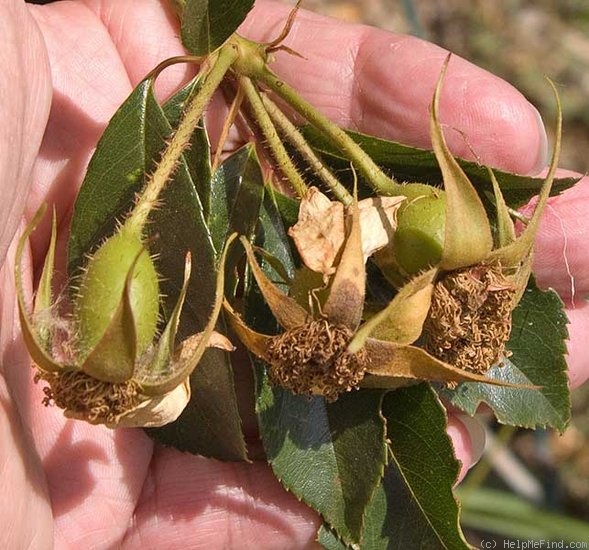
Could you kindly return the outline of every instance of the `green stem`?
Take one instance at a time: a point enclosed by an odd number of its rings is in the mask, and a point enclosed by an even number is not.
[[[265,108],[276,127],[299,152],[318,176],[329,188],[337,199],[346,206],[350,205],[353,201],[353,197],[318,157],[297,128],[271,99],[264,94],[260,94]]]
[[[177,166],[182,154],[190,144],[191,137],[198,124],[209,101],[238,55],[237,49],[232,44],[220,49],[209,70],[204,76],[204,81],[197,94],[191,99],[186,108],[183,117],[169,141],[156,168],[148,180],[141,194],[133,211],[127,220],[126,225],[140,232],[145,225],[148,217],[155,205],[160,193],[170,179]]]
[[[303,179],[286,150],[266,109],[259,93],[251,79],[245,76],[241,76],[239,82],[251,107],[257,123],[262,132],[279,167],[297,195],[302,198],[307,193],[307,187]]]
[[[258,79],[266,85],[327,137],[355,164],[362,175],[378,194],[387,195],[399,194],[400,188],[399,184],[387,176],[348,134],[315,109],[312,105],[299,96],[296,91],[264,65],[262,69],[255,72],[254,78]]]

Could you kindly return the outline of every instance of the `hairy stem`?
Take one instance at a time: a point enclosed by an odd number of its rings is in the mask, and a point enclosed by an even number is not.
[[[336,198],[346,206],[350,205],[353,201],[353,197],[348,191],[323,163],[310,146],[301,133],[297,128],[271,99],[266,95],[262,93],[262,100],[267,111],[275,125],[283,135],[298,151],[308,163],[317,176],[321,179],[332,192]]]
[[[296,91],[264,65],[263,69],[256,72],[253,76],[265,84],[275,93],[285,101],[334,143],[356,166],[362,175],[378,194],[387,195],[399,194],[400,185],[386,175],[349,135],[317,110],[299,95]]]
[[[190,144],[191,137],[198,124],[209,101],[238,55],[236,48],[230,44],[220,49],[215,59],[213,59],[209,70],[204,76],[203,83],[198,92],[190,101],[187,106],[180,122],[168,143],[156,168],[148,180],[133,211],[125,224],[137,230],[141,231],[162,190],[168,182],[173,174],[183,153]]]
[[[239,81],[241,86],[250,105],[257,123],[260,128],[279,167],[297,195],[302,198],[307,193],[307,187],[303,179],[286,150],[266,109],[259,93],[252,81],[248,77],[242,76]]]

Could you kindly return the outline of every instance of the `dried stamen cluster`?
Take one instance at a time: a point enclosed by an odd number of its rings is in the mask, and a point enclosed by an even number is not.
[[[74,417],[83,418],[89,423],[98,424],[116,425],[121,417],[138,406],[142,399],[139,385],[133,380],[117,383],[106,382],[98,380],[80,371],[62,371],[58,373],[38,371],[35,376],[35,382],[42,380],[46,381],[50,385],[43,388],[44,395],[43,404],[47,406],[54,404],[67,411]]]
[[[424,325],[424,347],[428,352],[446,362],[464,370],[483,374],[504,355],[511,328],[511,317],[515,294],[515,286],[503,275],[500,267],[479,265],[472,268],[446,274],[434,287],[430,311]]]
[[[347,352],[347,346],[354,334],[349,328],[330,324],[327,319],[317,319],[299,327],[293,328],[271,339],[267,351],[267,359],[269,363],[269,375],[270,381],[298,393],[310,395],[317,393],[323,395],[329,400],[335,400],[340,393],[357,388],[365,373],[368,363],[365,351],[361,350],[357,353]]]

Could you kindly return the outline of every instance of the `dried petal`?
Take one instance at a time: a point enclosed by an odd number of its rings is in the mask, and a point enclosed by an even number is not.
[[[345,238],[344,213],[344,207],[342,203],[332,201],[316,188],[312,187],[306,193],[300,204],[298,220],[296,224],[289,229],[288,233],[292,238],[303,261],[312,270],[329,276],[335,272],[334,264]]]
[[[151,398],[141,402],[139,405],[132,410],[122,415],[112,422],[105,422],[106,426],[110,428],[120,428],[125,427],[129,428],[136,427],[150,428],[163,426],[176,420],[183,411],[190,400],[191,393],[189,381],[187,380],[179,385],[167,394]]]
[[[301,202],[298,223],[289,229],[289,234],[293,239],[305,265],[312,270],[328,276],[333,274],[337,257],[345,240],[345,230],[344,209],[342,203],[331,201],[314,186],[307,193]],[[393,197],[376,197],[364,199],[358,203],[362,241],[362,250],[364,261],[378,250],[386,245],[392,237],[396,228],[396,213],[401,203],[406,199],[402,195]]]
[[[362,243],[362,249],[364,262],[377,251],[386,246],[389,242],[394,234],[397,227],[397,212],[402,204],[406,200],[404,196],[394,196],[388,197],[380,196],[361,200],[358,202]]]

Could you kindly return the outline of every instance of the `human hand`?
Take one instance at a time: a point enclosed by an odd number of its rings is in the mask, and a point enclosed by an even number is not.
[[[41,406],[41,388],[32,384],[32,373],[19,331],[15,308],[12,257],[10,253],[2,269],[2,318],[0,398],[2,439],[0,461],[6,501],[15,504],[0,511],[0,524],[13,526],[3,547],[39,546],[74,547],[149,546],[301,548],[311,544],[319,521],[315,514],[282,490],[266,465],[224,464],[154,445],[141,430],[110,430],[64,419],[59,410]],[[12,24],[14,58],[4,62],[23,79],[10,82],[10,102],[0,105],[1,120],[10,120],[0,128],[0,182],[19,182],[3,189],[5,224],[0,247],[2,253],[21,217],[29,218],[41,202],[56,204],[63,252],[71,207],[92,151],[110,117],[136,84],[161,60],[182,53],[173,15],[156,0],[91,0],[61,3],[30,9],[46,45],[41,44],[21,1],[9,0],[0,11],[0,20]],[[300,92],[339,124],[417,145],[428,146],[428,105],[446,52],[429,44],[368,28],[346,25],[301,11],[286,44],[307,57],[307,61],[279,52],[273,68],[287,80],[295,73]],[[468,157],[474,152],[482,162],[527,174],[541,168],[546,161],[545,142],[534,111],[512,87],[462,60],[453,57],[447,75],[441,105],[442,123],[463,133],[446,131],[453,153]],[[571,380],[578,384],[588,376],[589,366],[580,349],[581,336],[589,321],[581,297],[589,285],[587,266],[580,249],[589,229],[573,221],[588,219],[587,182],[583,183],[551,202],[539,239],[537,267],[541,284],[554,286],[565,296],[571,285],[563,257],[563,234],[567,238],[566,257],[576,282],[577,309],[569,308]],[[290,8],[282,4],[260,1],[241,31],[247,38],[270,40],[276,36]],[[481,444],[474,444],[462,417],[452,415],[449,429],[459,458],[467,468]],[[157,82],[162,97],[170,93],[190,72],[185,66],[168,69]],[[32,242],[32,267],[41,265],[49,235],[40,228]],[[49,57],[54,99],[46,128],[44,112],[48,105],[49,74],[44,63],[45,55]],[[28,173],[42,133],[46,132],[30,179]],[[5,127],[22,128],[22,142],[7,134]],[[18,153],[7,147],[20,142]],[[23,50],[30,52],[23,66]]]

